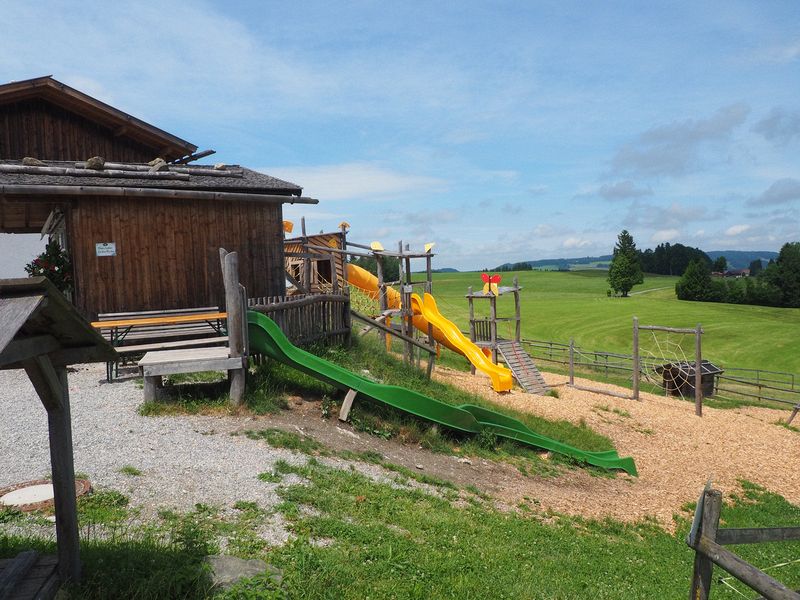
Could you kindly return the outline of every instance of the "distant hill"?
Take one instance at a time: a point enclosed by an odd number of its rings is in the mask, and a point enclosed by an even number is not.
[[[560,270],[564,271],[569,270],[594,269],[607,269],[613,255],[603,255],[594,257],[589,256],[576,258],[563,258],[543,259],[531,261],[521,261],[521,263],[505,263],[496,267],[491,270],[498,271],[511,270],[511,268],[520,264],[528,264],[534,270]]]
[[[741,269],[748,268],[752,261],[760,258],[764,266],[768,263],[770,259],[775,259],[779,256],[777,252],[769,251],[747,251],[726,250],[722,251],[709,251],[705,253],[714,261],[720,256],[725,256],[729,269]]]
[[[434,273],[455,273],[459,272],[458,269],[452,268],[440,268],[436,269],[432,269],[431,272]]]

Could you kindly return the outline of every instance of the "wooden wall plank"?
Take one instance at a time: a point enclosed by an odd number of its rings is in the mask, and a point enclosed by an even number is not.
[[[114,198],[97,198],[77,199],[68,223],[79,292],[75,303],[89,318],[94,319],[97,313],[180,308],[224,304],[224,291],[218,255],[219,246],[240,253],[240,281],[247,287],[249,296],[284,296],[282,229],[281,212],[278,207],[251,202],[228,202]],[[114,242],[117,246],[117,257],[96,257],[94,248],[97,242]]]

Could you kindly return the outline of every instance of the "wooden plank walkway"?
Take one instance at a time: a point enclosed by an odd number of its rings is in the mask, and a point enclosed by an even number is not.
[[[59,581],[57,573],[57,558],[53,555],[40,555],[33,550],[20,553],[16,558],[0,560],[0,600],[49,600],[54,598],[59,588]]]
[[[549,389],[542,376],[538,370],[530,356],[525,352],[521,345],[517,342],[509,340],[498,340],[497,345],[498,350],[511,371],[523,389],[528,393],[544,395]]]

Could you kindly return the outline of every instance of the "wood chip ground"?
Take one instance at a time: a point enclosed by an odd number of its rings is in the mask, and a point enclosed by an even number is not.
[[[548,373],[543,374],[548,384],[558,390],[559,398],[526,394],[518,389],[504,395],[493,392],[486,377],[438,367],[435,377],[482,396],[496,404],[554,420],[563,419],[576,424],[584,420],[589,427],[610,438],[621,456],[633,456],[640,475],[634,478],[621,473],[612,478],[594,476],[584,470],[575,470],[553,479],[524,479],[499,494],[502,499],[515,503],[526,496],[539,502],[541,506],[565,513],[593,517],[614,517],[628,522],[654,516],[662,526],[672,530],[674,515],[688,502],[695,501],[709,476],[725,495],[740,489],[740,479],[751,481],[785,497],[791,503],[800,504],[800,434],[776,424],[789,416],[787,411],[753,407],[723,410],[705,407],[702,419],[694,415],[694,404],[677,398],[642,393],[640,402],[579,390],[566,386],[567,377]],[[576,384],[625,392],[622,388],[576,379]]]

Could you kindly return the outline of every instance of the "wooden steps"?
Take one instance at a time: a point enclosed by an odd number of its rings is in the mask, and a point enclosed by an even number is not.
[[[498,340],[497,345],[498,350],[521,387],[528,393],[544,395],[549,389],[543,378],[531,358],[524,350],[518,342],[507,340]]]
[[[54,598],[59,588],[59,581],[57,571],[57,558],[52,555],[40,555],[34,551],[21,552],[16,558],[0,560],[0,600],[49,600]]]

